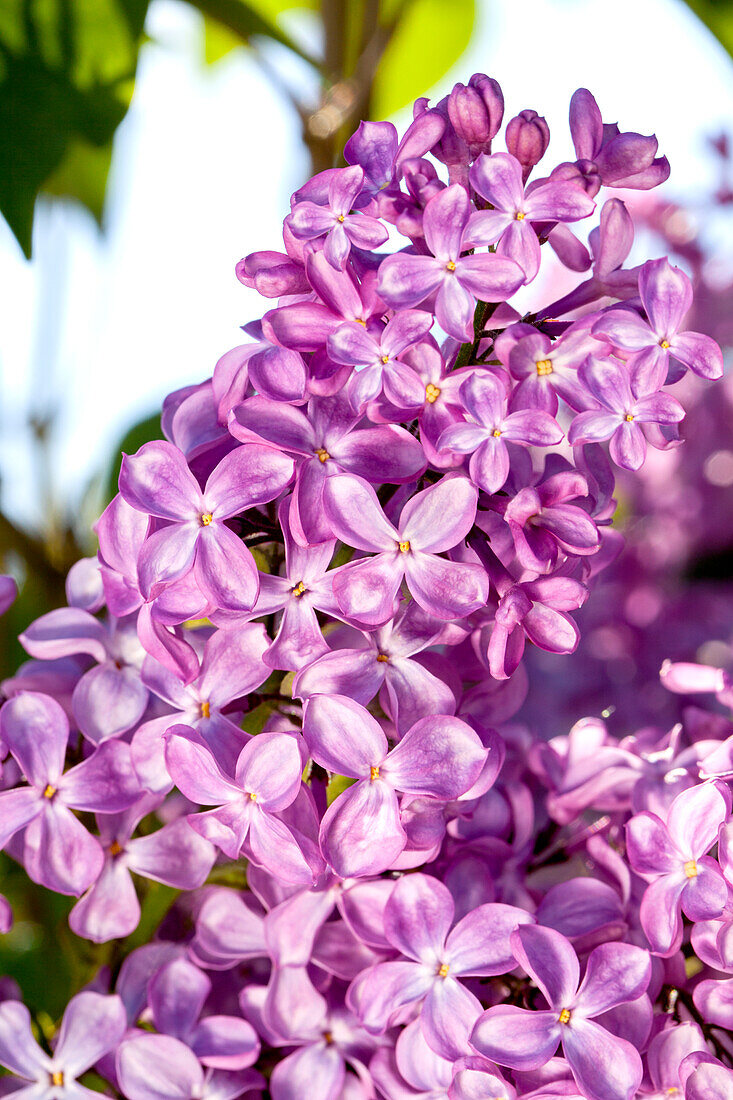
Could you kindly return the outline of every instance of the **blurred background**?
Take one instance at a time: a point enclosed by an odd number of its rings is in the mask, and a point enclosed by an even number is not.
[[[338,162],[344,142],[362,118],[391,118],[404,129],[412,100],[423,94],[436,101],[477,70],[498,78],[505,92],[507,120],[526,107],[545,115],[552,131],[548,165],[572,156],[566,115],[571,94],[580,85],[592,89],[605,119],[642,133],[655,132],[673,168],[670,181],[652,193],[622,192],[638,223],[637,246],[641,258],[670,253],[696,283],[696,304],[688,325],[733,348],[733,191],[728,133],[733,117],[733,0],[353,0],[0,0],[0,572],[12,572],[21,584],[20,598],[0,623],[0,676],[10,675],[25,655],[14,638],[33,618],[64,602],[64,576],[72,562],[96,549],[91,525],[116,488],[117,456],[160,434],[158,411],[167,392],[209,377],[219,356],[242,340],[239,326],[262,313],[262,301],[234,278],[235,262],[251,251],[277,248],[290,194],[312,173]],[[585,713],[604,713],[620,737],[644,721],[665,723],[667,716],[656,673],[664,656],[732,665],[733,387],[729,379],[685,393],[687,445],[672,453],[652,453],[641,477],[619,481],[619,519],[630,547],[581,616],[582,646],[571,660],[533,652],[530,676],[536,686],[523,715],[549,737]],[[0,949],[0,972],[17,976],[30,1003],[54,1012],[103,958],[67,930],[68,899],[32,888],[18,877],[19,919]],[[170,900],[162,887],[149,897],[137,938],[143,942]],[[0,873],[14,875],[14,865],[4,860]]]

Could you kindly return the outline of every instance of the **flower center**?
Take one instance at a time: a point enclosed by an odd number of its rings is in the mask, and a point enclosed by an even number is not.
[[[345,217],[342,213],[337,216],[337,221],[340,223],[344,223],[345,219]]]
[[[207,526],[211,525],[213,521],[213,517],[212,513],[209,512],[201,514],[200,519],[200,526]]]
[[[108,851],[111,857],[115,857],[122,853],[123,849],[119,842],[115,839],[109,847]]]
[[[334,1041],[332,1033],[329,1031],[323,1031],[323,1039],[327,1046],[332,1045]]]
[[[388,663],[389,659],[388,655],[384,653],[379,653],[376,658],[378,662],[383,663]]]
[[[49,800],[53,798],[56,792],[57,788],[48,783],[43,792],[43,797]]]
[[[441,392],[439,388],[432,383],[428,383],[426,387],[426,399],[428,403],[435,403]]]
[[[501,430],[497,428],[495,428],[492,433],[493,437],[498,438],[500,438],[502,434]]]
[[[397,544],[398,548],[401,553],[406,553],[410,551],[411,546],[409,540],[399,541]]]
[[[380,358],[381,362],[386,365],[390,360],[388,355],[382,355]]]
[[[518,211],[515,214],[515,220],[516,220],[520,221],[525,219],[525,215],[524,212]]]
[[[315,454],[322,463],[324,463],[330,459],[330,455],[326,449],[321,447],[316,450]]]
[[[689,860],[684,863],[683,868],[686,877],[689,879],[697,878],[698,872],[697,864],[695,860]]]
[[[450,259],[446,264],[446,270],[449,272],[455,272],[456,268],[456,263]]]
[[[447,963],[443,963],[438,967],[437,972],[437,976],[444,979],[448,976],[449,970],[449,966]]]
[[[58,1070],[52,1072],[49,1074],[50,1082],[53,1086],[58,1086],[60,1087],[64,1085],[64,1075],[63,1071]]]
[[[380,766],[370,766],[370,781],[374,782],[376,780],[380,778]]]
[[[306,591],[305,583],[301,580],[292,588],[291,593],[295,598],[300,598]]]
[[[626,413],[624,418],[626,422],[632,422],[634,419],[634,415],[630,413]]]
[[[553,373],[552,361],[549,359],[536,361],[536,365],[537,375],[541,377],[549,375]]]
[[[558,1019],[559,1023],[563,1025],[567,1025],[571,1019],[571,1011],[567,1008],[563,1008],[560,1013]]]
[[[667,339],[663,339],[659,341],[659,345],[661,348],[666,350],[670,347],[670,343]]]
[[[210,718],[210,702],[207,700],[201,702],[200,707],[200,711],[202,719],[206,719]]]
[[[257,800],[257,794],[253,792],[248,792],[248,797],[251,802],[256,802]]]

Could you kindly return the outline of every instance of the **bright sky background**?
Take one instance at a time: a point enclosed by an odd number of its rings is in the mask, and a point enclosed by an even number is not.
[[[109,458],[119,437],[135,420],[156,410],[167,392],[209,376],[219,355],[243,340],[238,326],[263,312],[260,298],[237,283],[233,266],[241,256],[256,249],[281,247],[280,229],[290,194],[303,180],[309,166],[293,112],[242,49],[208,70],[201,63],[200,25],[194,12],[173,0],[155,0],[147,29],[156,42],[143,51],[133,105],[118,137],[107,234],[101,238],[86,214],[71,209],[44,210],[36,225],[35,259],[28,264],[0,218],[0,465],[3,508],[23,522],[36,520],[40,509],[33,473],[33,449],[25,426],[28,410],[59,406],[52,467],[60,495],[73,503]],[[505,118],[528,106],[546,116],[554,136],[547,163],[571,156],[566,107],[575,87],[589,86],[607,119],[643,133],[655,131],[672,164],[671,194],[691,196],[710,185],[712,170],[704,135],[720,131],[733,117],[733,64],[718,43],[679,0],[479,0],[480,21],[472,44],[452,73],[430,93],[437,98],[478,70],[499,78],[508,104]]]

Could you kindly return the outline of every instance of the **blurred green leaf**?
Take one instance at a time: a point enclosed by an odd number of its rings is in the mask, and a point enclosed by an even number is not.
[[[49,180],[50,193],[67,195],[86,204],[99,220],[112,138],[129,105],[148,0],[4,0],[0,7],[0,208],[26,255],[30,255],[34,200]],[[80,168],[77,182],[74,165]]]
[[[74,199],[82,203],[93,215],[99,226],[102,222],[107,181],[112,157],[112,141],[102,146],[96,146],[82,139],[73,139],[69,144],[60,164],[43,183],[43,193],[57,197]]]
[[[372,118],[386,118],[425,93],[449,71],[465,50],[470,40],[475,20],[475,0],[406,0],[382,0],[382,17],[387,21],[400,15],[396,28],[385,50],[376,72],[372,102]]]
[[[234,50],[247,44],[240,35],[216,19],[204,16],[204,56],[207,64],[214,64]],[[317,0],[250,0],[248,6],[263,19],[279,28],[279,16],[284,12],[299,9],[317,9],[318,5]],[[199,7],[197,0],[188,1]]]
[[[733,57],[733,0],[685,0],[688,5],[717,38],[729,53]]]
[[[229,50],[234,48],[235,44],[247,44],[255,37],[269,38],[281,44],[303,59],[319,68],[318,63],[273,20],[280,12],[300,5],[287,1],[279,4],[272,0],[187,0],[190,4],[202,13],[207,21],[207,29],[213,22],[220,28],[215,34],[212,52],[215,61],[227,52],[225,39],[221,32],[222,28],[230,33]]]

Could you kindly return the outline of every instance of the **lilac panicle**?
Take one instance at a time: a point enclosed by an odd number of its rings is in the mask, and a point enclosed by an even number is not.
[[[239,260],[235,277],[265,299],[240,343],[216,360],[210,374],[164,399],[160,439],[123,458],[118,492],[95,525],[99,549],[68,572],[65,607],[42,614],[20,634],[29,659],[0,686],[0,848],[43,888],[73,897],[68,924],[91,948],[59,1027],[41,1010],[33,1021],[12,978],[0,981],[0,1093],[38,1100],[92,1100],[97,1088],[129,1100],[552,1100],[733,1099],[733,864],[730,594],[722,580],[691,581],[702,560],[707,575],[729,552],[730,402],[720,343],[733,344],[727,286],[712,286],[707,248],[686,231],[683,209],[653,196],[631,203],[617,189],[652,190],[670,171],[655,139],[605,123],[591,92],[579,88],[569,106],[575,161],[546,165],[550,128],[540,113],[507,105],[497,79],[476,73],[434,105],[420,98],[402,136],[391,122],[363,121],[344,146],[345,167],[327,167],[293,193],[279,242]],[[684,265],[636,256],[651,231]],[[0,576],[0,613],[16,598],[16,581]],[[11,904],[0,896],[0,933],[12,926]],[[724,168],[729,144],[715,142]],[[731,205],[726,181],[716,202]]]

